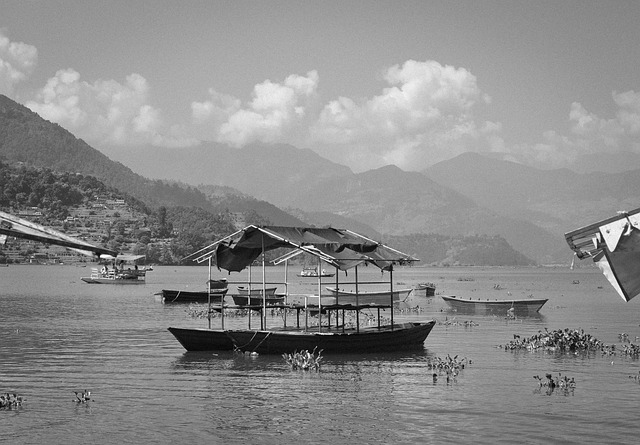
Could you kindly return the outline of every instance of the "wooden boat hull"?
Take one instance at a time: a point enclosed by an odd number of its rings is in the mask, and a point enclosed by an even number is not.
[[[182,345],[188,351],[231,351],[235,348],[231,339],[224,330],[194,329],[176,328],[170,327],[168,329]]]
[[[263,290],[262,287],[251,288],[251,290],[243,286],[238,286],[238,295],[243,296],[249,296],[249,292],[252,297],[262,297]],[[277,287],[268,287],[264,289],[266,297],[272,296],[275,294]]]
[[[263,305],[263,299],[261,295],[252,295],[250,299],[249,296],[241,295],[233,295],[232,297],[235,304],[239,306],[254,305]],[[280,304],[284,302],[284,296],[277,296],[269,297],[269,295],[266,299],[266,305]]]
[[[424,292],[426,297],[431,297],[435,296],[435,292],[436,288],[435,286],[427,283],[419,283],[416,288],[417,291]]]
[[[390,291],[366,291],[364,292],[359,292],[357,296],[357,304],[360,305],[369,304],[384,305],[388,306],[390,303]],[[322,296],[322,304],[343,304],[356,305],[356,292],[342,290],[338,291],[334,288],[328,286],[326,289],[334,295],[327,297]],[[405,300],[412,291],[414,289],[408,288],[404,289],[398,289],[393,291],[393,301],[394,303]]]
[[[514,300],[464,299],[454,296],[442,296],[443,300],[454,310],[460,313],[482,315],[508,315],[508,311],[513,310],[513,315],[520,316],[527,316],[536,315],[549,299],[520,299]]]
[[[156,294],[161,302],[165,304],[180,303],[208,303],[208,302],[220,304],[222,300],[227,292],[227,289],[212,291],[210,295],[207,291],[194,291],[172,290],[163,289],[160,293]]]
[[[325,353],[366,353],[389,352],[400,350],[420,349],[424,348],[424,342],[435,325],[435,320],[424,322],[411,322],[396,324],[392,330],[390,326],[378,327],[361,327],[359,333],[354,329],[334,329],[321,332],[311,330],[272,330],[268,331],[252,330],[217,330],[169,328],[171,332],[187,351],[239,350],[264,354],[278,354],[306,350],[311,351],[317,348]]]

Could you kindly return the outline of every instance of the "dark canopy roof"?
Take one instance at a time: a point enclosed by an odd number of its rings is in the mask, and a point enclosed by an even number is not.
[[[259,257],[262,252],[280,248],[288,248],[307,252],[342,270],[346,270],[365,262],[373,264],[386,271],[392,264],[403,264],[419,260],[347,229],[273,226],[256,226],[252,225],[213,243],[186,257],[200,263],[209,259],[218,267],[230,271],[241,271]]]

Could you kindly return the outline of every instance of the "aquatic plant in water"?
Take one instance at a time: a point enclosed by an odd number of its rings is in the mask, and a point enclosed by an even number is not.
[[[566,395],[573,394],[576,384],[574,377],[570,378],[559,373],[557,377],[553,377],[552,373],[546,373],[545,378],[535,375],[532,377],[538,381],[538,388],[537,392],[541,391],[539,390],[545,387],[547,395],[551,395],[556,390],[560,391],[561,394]]]
[[[308,350],[298,351],[291,353],[286,353],[282,354],[284,360],[290,365],[293,370],[309,370],[313,369],[318,372],[322,358],[321,354],[322,350],[318,351],[316,356],[316,348],[314,348],[313,352],[309,352]]]
[[[21,407],[23,402],[27,400],[22,397],[14,393],[6,393],[4,394],[0,394],[0,409],[9,409],[17,408]]]
[[[619,347],[605,344],[596,338],[586,333],[581,329],[572,330],[567,328],[550,331],[545,328],[545,331],[538,331],[538,333],[528,338],[522,338],[518,335],[514,333],[514,339],[504,345],[498,346],[507,350],[524,350],[533,351],[542,350],[554,352],[568,352],[573,353],[598,351],[607,356],[619,354],[633,358],[640,358],[640,345],[636,345],[631,343],[625,343]],[[618,334],[621,341],[626,342],[628,337],[627,334]]]
[[[452,379],[456,379],[459,374],[467,365],[473,362],[465,357],[458,359],[458,354],[452,358],[448,353],[446,358],[434,357],[430,359],[427,364],[427,368],[432,371],[433,384],[437,382],[439,376],[444,375],[446,378],[448,384]]]
[[[80,393],[76,391],[74,391],[76,398],[72,400],[77,403],[87,403],[92,400],[91,399],[90,394],[91,396],[91,392],[87,390],[84,390],[84,391]]]

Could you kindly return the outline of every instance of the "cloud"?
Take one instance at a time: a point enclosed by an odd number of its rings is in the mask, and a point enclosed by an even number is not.
[[[434,61],[421,62],[410,60],[403,64],[390,67],[383,74],[383,79],[390,85],[378,95],[359,103],[350,98],[341,97],[328,103],[321,112],[318,120],[311,130],[310,145],[321,145],[349,164],[360,163],[359,169],[366,169],[392,163],[409,170],[421,169],[437,161],[449,158],[465,151],[489,150],[503,145],[499,135],[500,124],[485,122],[477,122],[473,111],[480,105],[488,104],[491,99],[478,88],[475,76],[465,69],[442,65]]]
[[[318,75],[316,71],[310,71],[304,76],[292,74],[281,83],[274,82],[267,80],[254,87],[251,101],[243,106],[239,99],[219,93],[212,89],[209,90],[209,99],[202,102],[193,102],[191,106],[194,130],[200,137],[214,140],[236,146],[242,146],[255,141],[269,143],[289,141],[307,118],[308,107],[315,97],[318,83]]]
[[[0,31],[0,94],[11,96],[14,90],[15,85],[27,79],[31,74],[37,65],[38,53],[36,47],[20,42],[12,42]]]
[[[57,72],[36,95],[36,100],[28,101],[25,105],[44,118],[57,123],[90,143],[109,145],[130,145],[150,143],[154,145],[173,146],[182,146],[192,144],[196,141],[163,134],[163,123],[160,116],[160,111],[148,104],[149,87],[145,78],[137,74],[128,75],[124,84],[111,80],[98,80],[91,84],[81,80],[79,73],[72,69],[65,69]]]
[[[612,92],[613,103],[618,107],[613,118],[604,118],[590,112],[579,103],[575,102],[571,105],[568,120],[570,127],[570,134],[563,136],[551,131],[545,132],[541,143],[530,145],[523,144],[513,148],[513,152],[518,154],[523,162],[541,167],[550,168],[570,167],[580,155],[599,153],[615,153],[625,151],[640,153],[640,94],[633,91],[629,91],[621,93]]]

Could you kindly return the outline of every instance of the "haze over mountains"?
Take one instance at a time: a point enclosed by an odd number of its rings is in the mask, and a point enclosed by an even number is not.
[[[25,160],[55,169],[93,174],[114,186],[125,185],[124,192],[167,187],[145,178],[176,180],[200,189],[186,199],[197,201],[181,204],[212,206],[207,196],[218,195],[221,205],[233,205],[235,196],[246,194],[241,203],[269,214],[274,224],[293,224],[299,221],[316,224],[339,226],[382,236],[428,233],[447,235],[501,235],[518,251],[542,264],[571,262],[571,253],[564,241],[565,232],[620,211],[640,207],[640,170],[634,170],[621,173],[578,173],[568,170],[541,170],[487,156],[469,153],[435,165],[420,173],[403,171],[393,165],[356,174],[347,167],[326,160],[311,150],[284,145],[255,144],[239,149],[206,142],[199,147],[180,149],[162,149],[154,147],[130,147],[126,152],[109,147],[101,149],[109,158],[71,135],[56,124],[50,123],[0,94],[0,154],[11,160]],[[146,162],[152,156],[156,162]]]

